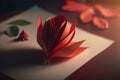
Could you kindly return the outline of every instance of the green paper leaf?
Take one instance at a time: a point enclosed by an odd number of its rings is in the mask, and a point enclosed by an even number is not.
[[[14,25],[23,26],[31,24],[31,22],[24,20],[23,20],[19,19],[21,20],[16,20],[9,23],[8,24]]]
[[[19,28],[16,26],[11,26],[7,28],[4,33],[10,37],[14,37],[17,36],[19,32]]]

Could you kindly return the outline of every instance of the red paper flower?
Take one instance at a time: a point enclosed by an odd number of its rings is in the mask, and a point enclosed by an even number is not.
[[[99,4],[93,5],[88,5],[84,3],[77,2],[70,0],[66,0],[66,4],[63,6],[62,7],[63,10],[75,12],[79,12],[80,13],[79,17],[82,22],[85,23],[93,22],[94,25],[101,29],[105,29],[109,28],[109,24],[107,20],[104,18],[115,17],[119,15],[114,11],[109,8],[103,7],[103,6]]]
[[[59,16],[55,16],[57,17],[47,19],[47,20],[42,27],[42,21],[40,17],[39,18],[38,23],[38,27],[37,40],[39,44],[45,53],[47,57],[46,61],[47,61],[48,64],[50,62],[54,59],[52,58],[59,57],[72,57],[77,54],[79,53],[75,52],[77,53],[74,52],[75,50],[79,51],[79,52],[84,50],[85,49],[87,48],[83,48],[83,47],[78,50],[77,50],[79,47],[79,45],[84,41],[74,42],[76,43],[71,43],[71,41],[73,38],[75,34],[75,31],[76,23],[73,23],[71,27],[69,27],[67,23],[67,19],[64,16],[60,15]]]

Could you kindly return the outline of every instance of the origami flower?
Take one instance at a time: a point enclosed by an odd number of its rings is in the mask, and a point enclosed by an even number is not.
[[[45,53],[46,57],[46,59],[45,63],[49,63],[53,61],[53,59],[57,57],[68,58],[72,57],[76,55],[85,49],[87,48],[83,47],[79,48],[79,46],[83,41],[76,42],[72,43],[71,42],[75,34],[75,31],[76,23],[73,23],[71,27],[69,27],[67,23],[67,19],[64,16],[60,15],[53,18],[50,18],[46,20],[43,26],[42,25],[42,21],[40,16],[38,20],[38,25],[37,40],[38,43],[41,47]]]
[[[107,20],[105,18],[115,17],[119,15],[114,11],[109,8],[103,7],[103,6],[99,4],[93,5],[88,5],[84,3],[77,2],[70,0],[66,0],[66,4],[63,6],[62,7],[63,10],[75,12],[79,12],[80,13],[79,17],[82,22],[82,23],[86,23],[93,22],[93,24],[97,27],[101,29],[105,29],[109,28],[109,24]]]

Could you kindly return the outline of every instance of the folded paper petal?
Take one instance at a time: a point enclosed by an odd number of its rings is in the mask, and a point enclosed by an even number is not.
[[[75,42],[68,46],[64,48],[57,52],[56,53],[53,57],[72,57],[78,53],[74,53],[74,52],[76,49],[83,50],[87,48],[83,47],[85,48],[79,47],[84,41],[78,41],[80,42]]]
[[[101,29],[105,29],[109,28],[109,24],[107,20],[103,18],[97,17],[95,16],[93,19],[93,24],[99,28]]]
[[[73,1],[69,0],[67,0],[65,5],[63,6],[62,7],[63,10],[75,12],[80,12],[88,9],[90,6],[86,5],[86,4]]]
[[[15,40],[18,41],[23,41],[28,40],[29,37],[27,33],[23,30],[19,35],[17,39]]]
[[[75,34],[75,32],[76,22],[74,22],[71,27],[69,32],[70,33],[66,35],[64,39],[59,42],[59,43],[54,49],[50,56],[50,58],[58,51],[65,47],[70,43],[73,38]]]
[[[93,7],[99,12],[101,12],[99,13],[105,17],[109,18],[110,17],[117,17],[118,16],[117,12],[116,12],[113,10],[109,8],[103,7],[102,5],[98,4],[97,4]]]
[[[69,27],[67,27],[67,20],[64,16],[60,15],[54,18],[53,19],[52,24],[54,24],[53,27],[53,33],[54,31],[53,38],[53,42],[54,44],[53,45],[54,47],[58,44],[60,40],[64,38],[68,33],[69,29]]]
[[[56,56],[54,57],[49,61],[52,63],[57,63],[65,61],[70,59],[80,54],[86,49],[88,48],[86,47],[77,47],[79,48],[75,48],[77,49],[71,53],[68,54],[70,55],[65,56],[67,55],[62,56],[64,55],[60,56]],[[62,51],[61,54],[63,54]]]
[[[57,33],[55,35],[55,42],[58,44],[61,40],[65,38],[66,35],[68,35],[70,27],[68,26],[67,25],[67,21],[66,21],[62,24],[64,24],[61,28],[60,27],[58,32],[57,30]]]
[[[47,56],[48,54],[46,53],[48,53],[45,43],[43,42],[42,35],[42,21],[40,16],[38,19],[38,26],[37,37],[37,41],[38,43],[41,47],[45,53]]]
[[[38,18],[38,33],[42,38],[42,20],[40,15]]]
[[[91,20],[92,22],[92,20],[94,16],[95,15],[88,10],[87,10],[83,12],[82,12],[79,17],[83,24],[84,23],[89,23]]]
[[[61,36],[59,40],[60,41],[64,39],[69,33],[70,29],[70,27],[65,27]],[[67,23],[66,26],[68,26]],[[61,30],[62,30],[62,29],[61,28]]]
[[[63,40],[56,46],[50,56],[51,59],[52,55],[53,57],[55,53],[63,48],[64,48],[70,43],[73,38],[75,34],[75,31],[72,32]]]
[[[48,52],[45,44],[39,34],[37,34],[37,41],[39,45],[40,45],[44,52],[45,52],[46,56],[48,56],[47,52],[48,54]]]
[[[59,15],[53,18],[55,26],[54,28],[59,29],[63,26],[66,25],[67,21],[67,20],[63,15]]]
[[[44,25],[43,30],[43,40],[46,45],[46,46],[48,53],[52,53],[51,52],[53,48],[52,44],[53,46],[53,40],[52,42],[53,38],[54,34],[53,36],[54,32],[53,34],[53,28],[52,30],[53,26],[51,22],[50,21],[52,20],[47,20]]]

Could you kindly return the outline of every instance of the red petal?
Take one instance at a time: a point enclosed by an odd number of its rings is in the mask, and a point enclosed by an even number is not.
[[[103,18],[95,17],[93,19],[93,24],[99,28],[101,29],[105,29],[109,28],[109,24],[107,20]]]
[[[52,22],[53,18],[49,18],[45,23],[43,29],[43,40],[46,45],[46,47],[48,51],[48,53],[52,53],[51,52],[53,48],[53,38],[54,34],[53,36],[54,33],[53,28],[54,26]]]
[[[66,26],[64,32],[63,32],[59,42],[63,40],[65,40],[63,39],[67,37],[65,36],[68,36],[71,32],[75,30],[76,24],[76,20],[72,25],[70,29],[69,25]]]
[[[66,3],[66,5],[62,6],[62,9],[67,11],[80,12],[84,10],[86,10],[90,7],[89,6],[83,3],[78,2],[69,0],[67,0]]]
[[[80,16],[79,17],[83,24],[84,23],[90,23],[88,22],[92,21],[94,14],[88,10],[84,11],[80,14]]]
[[[100,11],[100,15],[101,14],[105,17],[114,17],[118,16],[117,12],[116,12],[109,8],[104,7],[101,5],[98,4],[93,7],[96,9],[99,13]]]
[[[50,59],[53,55],[54,56],[55,53],[61,49],[64,48],[70,43],[74,36],[75,32],[76,31],[72,31],[67,37],[66,35],[66,38],[59,43],[54,49],[51,55],[50,54]]]
[[[38,24],[37,37],[37,41],[38,43],[45,52],[46,55],[48,55],[47,52],[48,54],[47,49],[45,43],[43,42],[42,35],[43,37],[42,28],[42,20],[40,16],[38,19]]]
[[[71,53],[68,54],[72,54],[67,56],[63,56],[53,57],[50,61],[50,63],[59,63],[67,60],[80,54],[87,48],[85,47],[77,47],[79,48],[75,48],[77,49]],[[61,54],[63,54],[62,52]]]
[[[76,24],[76,20],[72,25],[69,33],[71,33],[74,29],[75,31]]]
[[[62,35],[61,36],[57,36],[59,37],[59,41],[63,40],[69,33],[70,29],[69,25],[67,24],[64,29],[65,30],[61,29],[62,33]]]
[[[66,25],[67,21],[67,20],[64,16],[60,15],[59,15],[55,17],[54,18],[55,24],[54,22],[55,26],[55,29],[61,28],[62,26]]]
[[[44,25],[43,30],[43,32],[42,37],[39,37],[40,41],[39,39],[39,42],[43,47],[48,54],[52,53],[51,52],[59,41],[59,40],[61,37],[66,27],[67,21],[67,20],[64,16],[60,15],[59,16],[55,16],[57,17],[47,19],[47,20]]]
[[[48,56],[48,51],[45,44],[39,34],[37,34],[37,41],[39,45],[40,45],[44,52],[45,52],[46,56]]]
[[[58,45],[57,45],[54,50],[56,49],[57,50],[58,50],[65,47],[66,46],[70,43],[74,36],[75,32],[76,22],[74,22],[71,27],[68,34],[62,39],[60,40]],[[68,27],[67,25],[66,27]]]
[[[28,40],[28,36],[29,37],[27,33],[25,31],[21,32],[23,33],[23,36],[24,40]]]
[[[54,41],[57,45],[60,40],[61,39],[62,39],[67,35],[69,31],[69,27],[67,25],[67,19],[63,16],[61,15],[54,18],[55,23],[54,34]]]
[[[20,34],[18,38],[17,37],[16,41],[23,41],[28,40],[28,34],[23,30]]]
[[[68,46],[62,49],[56,53],[53,57],[72,57],[77,54],[73,52],[85,41],[78,41],[80,42],[75,42]],[[74,54],[73,55],[73,53],[74,53]]]
[[[42,20],[40,16],[39,15],[38,22],[38,33],[42,38]]]

